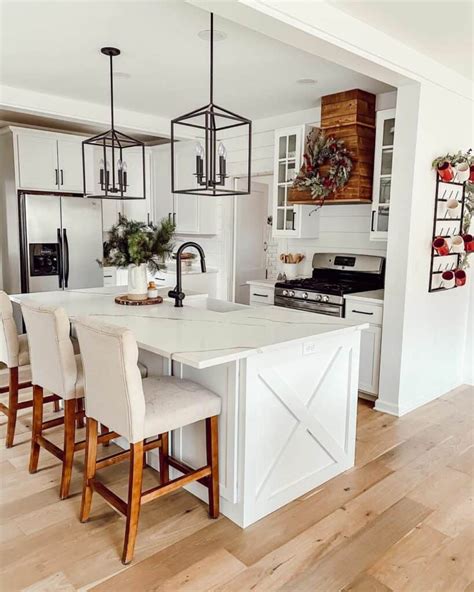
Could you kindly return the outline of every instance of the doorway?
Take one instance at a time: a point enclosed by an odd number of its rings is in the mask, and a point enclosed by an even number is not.
[[[237,303],[249,304],[249,287],[246,281],[266,278],[266,228],[268,213],[268,188],[266,184],[252,181],[250,194],[234,198],[233,227],[233,264],[231,300]],[[235,180],[237,189],[243,188],[248,181],[244,178]]]

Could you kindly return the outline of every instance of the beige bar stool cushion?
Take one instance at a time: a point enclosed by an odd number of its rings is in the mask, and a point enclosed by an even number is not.
[[[74,354],[74,349],[70,334],[70,323],[68,317],[63,309],[39,305],[31,301],[23,301],[22,306],[22,311],[27,329],[30,351],[33,384],[40,386],[44,388],[66,400],[83,397],[84,395],[82,366],[80,356]]]
[[[144,437],[147,438],[171,431],[177,428],[220,414],[221,408],[221,398],[195,382],[174,377],[150,377],[143,380],[143,387],[145,399],[145,414]]]
[[[123,436],[131,443],[139,442],[146,438],[220,413],[221,399],[203,387],[192,382],[171,377],[159,377],[142,379],[137,365],[138,349],[136,341],[130,330],[120,327],[99,322],[88,317],[77,319],[76,326],[84,368],[84,375],[86,414]]]
[[[18,335],[16,326],[13,315],[13,308],[9,297],[4,291],[0,291],[0,361],[7,365],[8,368],[14,368],[20,366],[25,366],[30,364],[28,346],[28,340],[26,335]]]

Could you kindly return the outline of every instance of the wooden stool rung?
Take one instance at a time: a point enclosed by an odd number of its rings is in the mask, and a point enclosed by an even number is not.
[[[168,456],[168,464],[172,467],[176,469],[185,475],[192,473],[196,470],[173,457]],[[207,487],[209,483],[209,477],[208,476],[198,479],[198,482]]]
[[[144,504],[157,498],[181,488],[191,482],[196,481],[211,474],[211,467],[208,465],[206,466],[191,472],[181,477],[172,480],[167,483],[148,490],[142,493],[140,503]]]
[[[89,479],[89,485],[99,494],[111,505],[117,510],[124,515],[128,514],[127,513],[127,503],[124,501],[102,483],[96,479]]]
[[[36,439],[37,443],[60,460],[63,461],[64,457],[64,453],[63,450],[46,438],[42,435],[38,435]]]

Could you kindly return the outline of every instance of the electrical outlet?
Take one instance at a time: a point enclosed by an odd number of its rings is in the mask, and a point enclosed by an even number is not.
[[[315,342],[305,342],[303,345],[303,355],[307,355],[315,353],[317,350],[317,343]]]

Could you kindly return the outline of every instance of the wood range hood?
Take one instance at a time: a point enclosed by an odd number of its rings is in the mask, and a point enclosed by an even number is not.
[[[357,89],[325,96],[321,98],[321,128],[326,135],[342,140],[351,153],[353,161],[353,168],[349,181],[344,188],[337,191],[325,200],[325,204],[348,204],[371,203],[375,144],[375,124],[376,118],[375,107],[376,95]],[[311,199],[311,194],[309,190],[302,191],[291,188],[288,192],[288,202],[295,204],[314,204],[318,201]],[[321,169],[322,174],[327,173],[324,165]]]

